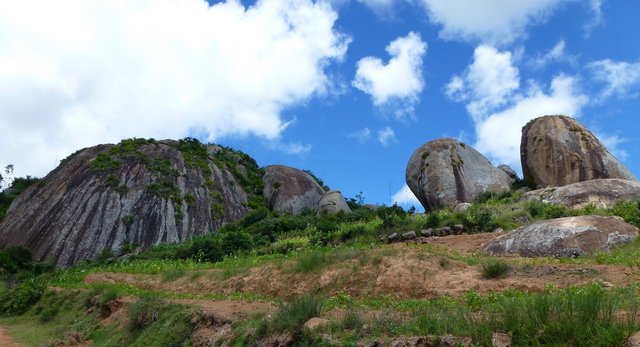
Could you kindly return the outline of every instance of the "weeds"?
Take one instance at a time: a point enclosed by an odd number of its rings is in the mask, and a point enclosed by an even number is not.
[[[128,311],[129,315],[129,326],[131,331],[138,331],[143,330],[159,319],[158,318],[161,309],[165,304],[159,296],[155,295],[143,295],[135,303],[131,304]]]
[[[511,267],[505,262],[501,260],[497,259],[491,259],[482,264],[482,277],[486,279],[495,279],[502,278],[506,277]]]
[[[299,332],[302,328],[303,324],[310,319],[315,317],[319,317],[322,311],[323,303],[319,298],[312,296],[301,296],[303,297],[296,298],[288,302],[283,303],[280,308],[273,317],[271,324],[272,329],[276,331],[284,331]]]

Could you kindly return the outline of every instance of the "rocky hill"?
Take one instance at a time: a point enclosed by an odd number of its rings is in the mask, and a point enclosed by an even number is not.
[[[203,145],[196,140],[187,138],[179,141],[165,140],[161,141],[138,139],[125,140],[116,145],[101,145],[80,150],[66,159],[53,171],[36,184],[30,187],[13,202],[0,226],[0,247],[23,246],[31,250],[37,260],[53,259],[57,266],[68,266],[84,259],[94,258],[102,254],[116,254],[139,247],[144,248],[164,242],[176,242],[219,229],[224,223],[241,219],[250,209],[264,204],[262,197],[262,172],[248,155],[215,145]]]

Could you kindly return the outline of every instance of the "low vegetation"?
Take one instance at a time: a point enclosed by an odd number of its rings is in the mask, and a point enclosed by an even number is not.
[[[482,233],[502,229],[508,231],[538,220],[588,214],[622,217],[627,222],[640,227],[640,201],[622,202],[607,210],[590,206],[579,209],[570,209],[537,201],[520,202],[520,191],[482,194],[464,213],[449,209],[423,214],[407,211],[398,206],[365,207],[362,195],[347,200],[354,213],[317,216],[311,213],[298,216],[279,215],[266,209],[261,196],[260,168],[242,153],[224,148],[213,156],[198,142],[186,139],[175,145],[183,154],[187,166],[207,170],[206,161],[210,159],[229,170],[250,193],[252,211],[242,220],[224,225],[218,232],[197,237],[181,243],[162,244],[122,260],[116,260],[109,254],[69,269],[54,271],[50,264],[34,262],[29,252],[22,248],[0,249],[0,324],[7,327],[11,335],[28,345],[45,345],[64,340],[71,334],[99,346],[191,346],[199,328],[221,328],[204,315],[193,300],[226,299],[269,302],[276,307],[273,312],[246,316],[230,324],[224,338],[231,345],[253,345],[284,339],[296,345],[351,345],[376,339],[388,343],[399,336],[452,335],[472,338],[476,345],[491,345],[491,335],[496,332],[509,333],[515,346],[621,346],[626,338],[640,328],[637,321],[639,288],[635,285],[610,288],[599,283],[562,288],[547,288],[538,292],[511,290],[481,294],[471,289],[458,296],[443,296],[427,299],[422,296],[364,295],[347,294],[337,285],[324,290],[311,286],[303,296],[250,292],[174,292],[163,288],[196,283],[200,280],[223,281],[248,275],[259,266],[275,268],[286,278],[318,279],[345,263],[354,275],[365,269],[389,267],[385,260],[413,247],[417,256],[432,259],[438,271],[454,271],[462,266],[471,267],[475,277],[487,283],[506,283],[525,268],[539,264],[555,264],[640,266],[640,240],[613,251],[574,259],[543,258],[532,260],[495,258],[485,254],[466,254],[430,245],[382,245],[380,236],[395,232],[462,225],[466,233]],[[151,142],[134,139],[118,145],[96,164],[95,170],[113,171],[117,161],[139,157],[139,146]],[[147,276],[156,286],[138,286],[122,283],[92,284],[85,282],[86,276],[98,273],[123,273]],[[328,318],[330,324],[312,331],[304,328],[305,322],[314,317]],[[240,174],[238,157],[250,168],[249,174]],[[166,164],[153,162],[159,173],[165,172]],[[125,226],[133,221],[126,215],[122,221]],[[194,197],[183,196],[188,204]],[[127,252],[136,248],[127,243]],[[17,179],[14,185],[26,183]],[[392,279],[401,283],[402,277]]]

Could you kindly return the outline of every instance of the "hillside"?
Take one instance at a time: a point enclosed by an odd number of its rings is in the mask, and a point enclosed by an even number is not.
[[[640,333],[638,284],[640,279],[640,184],[585,127],[565,116],[544,116],[523,127],[522,159],[528,167],[523,180],[506,165],[496,167],[479,152],[457,139],[433,139],[417,149],[407,163],[406,183],[428,210],[425,214],[393,206],[365,204],[363,197],[345,199],[339,190],[331,190],[311,172],[278,164],[260,168],[252,158],[241,152],[189,138],[178,141],[131,139],[84,149],[64,160],[57,169],[33,185],[28,179],[13,190],[13,201],[0,225],[0,311],[0,342],[20,346],[490,346],[633,346]]]
[[[5,316],[0,323],[12,338],[30,347],[50,343],[57,346],[86,345],[102,346],[129,345],[165,346],[208,345],[379,345],[471,345],[491,346],[494,333],[506,333],[515,345],[621,345],[636,330],[639,241],[609,253],[601,252],[578,258],[547,258],[495,257],[477,251],[483,243],[505,232],[492,230],[503,228],[507,230],[536,220],[580,214],[619,215],[633,223],[640,221],[639,204],[621,202],[609,209],[588,208],[576,210],[533,202],[519,202],[520,192],[480,198],[465,213],[446,210],[428,214],[409,214],[396,207],[384,207],[374,210],[350,201],[354,214],[327,216],[280,216],[270,213],[252,213],[241,221],[227,225],[219,233],[176,244],[164,244],[124,260],[103,259],[25,281],[1,308]],[[425,237],[398,243],[380,242],[379,234],[461,225],[465,228],[459,235]],[[322,319],[320,328],[306,329],[302,325],[315,316]],[[26,263],[22,268],[37,271],[38,266]]]

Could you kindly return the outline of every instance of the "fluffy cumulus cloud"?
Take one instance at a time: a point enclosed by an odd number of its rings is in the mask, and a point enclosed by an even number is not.
[[[468,102],[467,107],[468,112],[477,120],[488,111],[504,104],[519,86],[519,70],[513,65],[511,52],[499,52],[496,48],[485,45],[479,45],[474,52],[474,59],[462,76],[455,75],[445,87],[446,94],[454,100],[461,102]]]
[[[487,156],[496,164],[504,163],[519,168],[519,150],[521,129],[530,119],[549,114],[564,114],[572,116],[579,116],[582,107],[587,103],[587,98],[578,90],[576,78],[571,76],[559,75],[553,78],[549,87],[545,88],[535,81],[530,81],[525,89],[520,86],[519,70],[513,63],[511,52],[501,52],[490,46],[480,45],[475,51],[473,61],[461,76],[453,76],[445,88],[445,93],[454,100],[466,103],[467,109],[475,124],[476,140],[474,147]]]
[[[638,92],[638,87],[640,87],[640,61],[632,63],[621,61],[615,61],[608,59],[588,63],[587,66],[591,73],[594,80],[603,86],[599,94],[598,100],[601,101],[613,96],[618,97],[635,97],[640,96]]]
[[[412,206],[418,209],[422,210],[422,206],[417,198],[406,184],[391,197],[391,204],[396,204],[403,207],[408,208]]]
[[[41,175],[57,164],[59,160],[79,148],[125,137],[182,137],[194,132],[207,134],[209,141],[227,135],[253,135],[276,141],[287,124],[280,114],[284,109],[326,91],[330,82],[325,71],[327,64],[344,57],[350,39],[334,29],[337,14],[328,3],[305,0],[260,0],[252,7],[244,7],[240,2],[228,1],[209,6],[204,0],[163,1],[147,0],[99,0],[93,1],[71,0],[62,2],[23,0],[4,4],[0,16],[0,127],[0,158],[8,163],[13,163],[20,172]],[[286,148],[291,152],[304,152],[306,147],[293,145]]]
[[[442,25],[440,36],[445,39],[481,42],[497,45],[509,44],[515,40],[525,36],[527,27],[544,21],[562,1],[558,0],[486,0],[479,4],[466,0],[421,0],[424,4],[431,21]]]
[[[352,83],[354,87],[370,95],[374,104],[380,107],[391,106],[395,115],[400,118],[411,114],[420,94],[425,86],[422,74],[423,59],[427,49],[427,44],[423,41],[418,33],[411,32],[406,36],[397,38],[387,46],[386,50],[391,57],[387,64],[377,57],[366,57],[358,61],[356,75]]]

